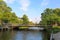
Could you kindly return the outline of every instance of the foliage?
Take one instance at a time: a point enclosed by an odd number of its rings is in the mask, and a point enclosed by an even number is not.
[[[13,10],[9,7],[7,5],[3,0],[0,0],[0,25],[2,25],[2,23],[9,23],[13,24],[18,23],[18,24],[22,21],[20,20],[19,19],[14,12],[11,11]]]
[[[42,18],[41,23],[43,25],[53,25],[57,23],[57,24],[60,23],[60,9],[58,8],[54,9],[50,9],[49,8],[45,9],[43,13],[41,15],[41,20]]]
[[[30,20],[29,25],[33,25],[35,24],[31,21]]]
[[[23,24],[23,20],[21,19],[18,20],[19,24]]]
[[[28,17],[25,13],[22,18],[23,22],[23,24],[27,24],[26,25],[30,22],[29,21]]]
[[[54,33],[60,32],[60,28],[58,28],[58,26],[54,28],[53,28],[52,32],[53,30],[53,34]]]

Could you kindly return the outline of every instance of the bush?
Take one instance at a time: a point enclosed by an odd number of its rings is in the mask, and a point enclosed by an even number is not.
[[[54,32],[52,33],[55,33],[60,32],[60,28],[56,27],[54,27],[52,31]]]

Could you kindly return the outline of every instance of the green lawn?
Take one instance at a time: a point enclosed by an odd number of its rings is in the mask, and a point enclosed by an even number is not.
[[[25,26],[23,27],[19,27],[19,29],[25,29],[29,28]]]

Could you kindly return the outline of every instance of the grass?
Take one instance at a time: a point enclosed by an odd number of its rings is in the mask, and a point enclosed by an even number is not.
[[[60,26],[55,27],[53,29],[53,33],[55,33],[60,32]]]
[[[19,27],[19,29],[27,29],[29,27],[25,26],[23,27]]]

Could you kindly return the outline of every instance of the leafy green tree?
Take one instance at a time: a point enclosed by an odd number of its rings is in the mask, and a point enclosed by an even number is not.
[[[0,0],[0,24],[5,23],[17,24],[16,23],[18,24],[22,21],[20,20],[19,19],[13,11],[12,13],[12,9],[8,6],[7,5],[3,0]]]
[[[23,24],[27,24],[25,25],[29,24],[29,20],[27,15],[25,13],[22,18],[23,20]]]
[[[15,13],[12,13],[10,16],[10,23],[17,23],[18,22],[18,18]]]
[[[23,24],[23,21],[20,17],[18,20],[19,24]]]
[[[58,23],[60,23],[60,16],[59,12],[60,14],[60,9],[58,8],[59,9],[55,8],[57,9],[51,9],[47,8],[41,15],[41,17],[42,21],[41,19],[41,24],[46,25],[52,25]]]
[[[29,21],[29,25],[33,25],[35,24],[31,21]]]

